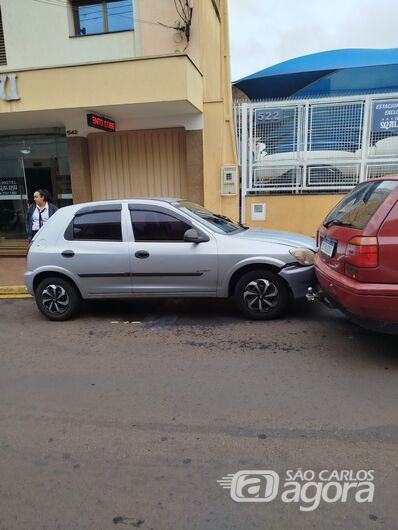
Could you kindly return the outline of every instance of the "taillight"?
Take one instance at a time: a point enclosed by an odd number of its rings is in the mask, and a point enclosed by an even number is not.
[[[373,268],[378,266],[378,242],[376,237],[368,237],[356,236],[350,240],[347,246],[345,256],[345,262],[359,268]]]

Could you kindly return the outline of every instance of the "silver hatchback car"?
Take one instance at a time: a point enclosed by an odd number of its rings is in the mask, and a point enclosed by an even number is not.
[[[82,299],[116,299],[136,297],[210,297],[225,298],[233,296],[241,312],[250,319],[273,319],[283,314],[291,298],[303,298],[314,279],[313,260],[316,247],[315,240],[309,237],[287,232],[248,228],[221,215],[216,214],[196,204],[178,199],[123,199],[72,205],[58,210],[37,233],[30,247],[25,281],[28,291],[35,297],[38,308],[50,320],[67,320],[76,312]]]

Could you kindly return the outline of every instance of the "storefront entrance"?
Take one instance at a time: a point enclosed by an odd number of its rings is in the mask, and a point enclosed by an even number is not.
[[[46,189],[50,192],[53,202],[59,207],[72,203],[72,196],[65,135],[59,134],[45,134],[0,136],[0,254],[12,254],[14,248],[16,254],[23,252],[26,247],[26,233],[25,222],[28,205],[33,201],[33,193],[39,189]]]
[[[51,177],[51,167],[41,167],[37,168],[33,167],[34,168],[25,168],[25,174],[27,190],[28,200],[30,201],[35,191],[41,189],[45,189],[49,191],[52,198],[53,196],[52,184]]]
[[[0,160],[0,242],[9,239],[26,239],[25,221],[27,206],[28,205],[23,165],[22,159],[13,159],[9,160]]]

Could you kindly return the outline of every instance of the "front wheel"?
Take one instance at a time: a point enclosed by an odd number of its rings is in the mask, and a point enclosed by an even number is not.
[[[258,270],[246,273],[239,279],[236,285],[234,294],[236,303],[242,314],[251,319],[258,320],[265,320],[274,319],[282,315],[285,311],[287,307],[289,299],[289,292],[286,283],[276,274],[270,271],[264,270]]]
[[[57,277],[50,277],[43,280],[38,286],[35,293],[35,299],[38,307],[42,314],[50,320],[57,321],[64,321],[70,319],[78,309],[80,305],[80,295],[72,283],[65,279]]]

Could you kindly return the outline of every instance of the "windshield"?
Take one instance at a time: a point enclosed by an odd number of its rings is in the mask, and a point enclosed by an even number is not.
[[[225,216],[214,213],[197,204],[186,201],[179,201],[172,204],[177,208],[181,210],[192,218],[200,222],[208,227],[221,233],[227,233],[236,232],[237,230],[246,229],[244,225],[232,220]]]
[[[333,209],[325,219],[323,225],[327,227],[333,224],[337,224],[349,226],[359,229],[364,229],[374,214],[388,196],[398,185],[398,181],[381,181],[379,182],[370,182],[356,187]]]

